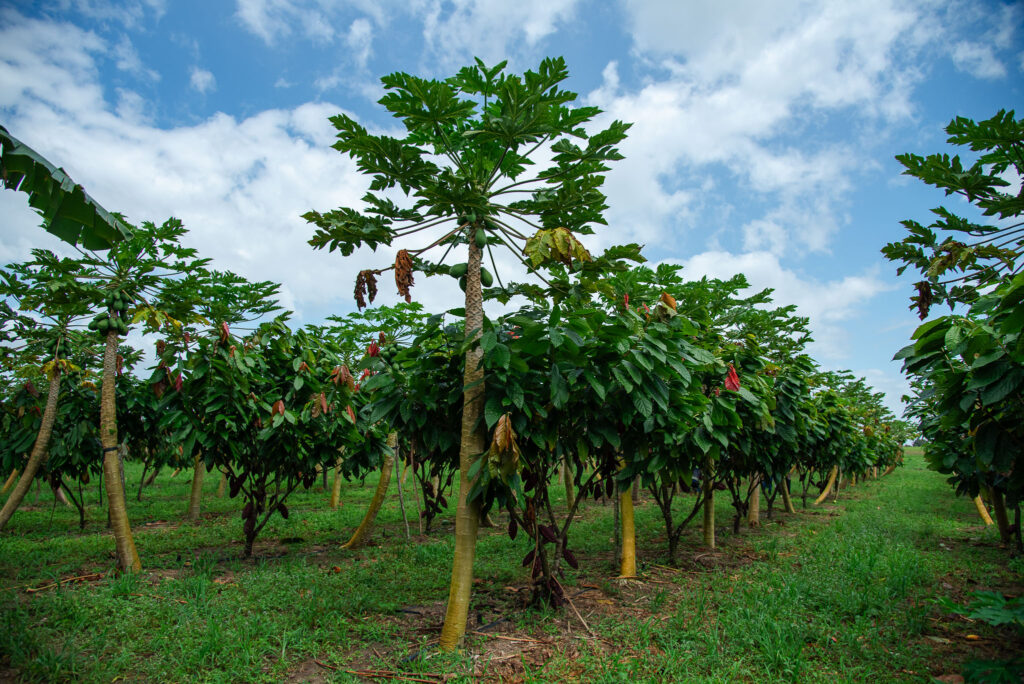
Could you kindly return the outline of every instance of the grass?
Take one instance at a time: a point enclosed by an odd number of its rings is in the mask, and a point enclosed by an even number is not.
[[[288,521],[276,517],[257,540],[255,560],[240,560],[242,525],[236,501],[216,497],[217,477],[206,478],[203,520],[194,524],[180,523],[188,496],[188,475],[162,474],[129,509],[145,571],[134,576],[113,574],[112,542],[92,484],[88,528],[79,533],[74,510],[52,507],[47,493],[34,506],[31,493],[0,539],[0,676],[30,681],[111,681],[119,677],[143,681],[364,681],[350,672],[368,668],[428,674],[454,673],[459,680],[554,681],[930,681],[931,676],[955,672],[972,657],[1007,657],[1024,645],[1012,634],[946,614],[934,601],[944,595],[963,603],[969,590],[996,589],[1019,595],[1024,565],[999,546],[996,531],[982,528],[969,501],[955,499],[940,475],[925,470],[920,454],[910,453],[907,466],[885,478],[842,490],[838,504],[775,517],[734,537],[727,501],[719,501],[719,550],[701,549],[698,526],[685,532],[676,569],[666,567],[660,514],[652,501],[636,509],[641,579],[633,583],[614,579],[612,507],[588,502],[570,537],[582,565],[563,579],[575,610],[557,611],[527,607],[528,576],[518,561],[528,550],[525,539],[509,540],[501,524],[480,534],[470,628],[466,649],[454,655],[436,652],[451,560],[451,511],[441,517],[434,534],[406,539],[394,487],[369,544],[356,552],[339,548],[358,523],[373,492],[374,478],[346,485],[341,509],[328,509],[329,492],[316,489],[296,494]],[[83,575],[88,579],[30,593],[25,590]],[[129,465],[129,483],[141,474]]]

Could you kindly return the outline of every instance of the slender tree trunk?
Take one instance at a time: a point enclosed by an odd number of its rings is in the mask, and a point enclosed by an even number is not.
[[[385,455],[381,468],[379,481],[369,507],[361,523],[348,541],[341,547],[347,549],[355,549],[364,542],[386,496],[390,480],[394,457],[393,453],[397,442],[397,433],[392,432],[388,435],[387,444],[392,450]]]
[[[205,464],[200,454],[194,458],[194,472],[191,485],[190,500],[186,516],[186,520],[193,521],[199,519],[202,496],[202,491],[203,483],[206,471]]]
[[[573,480],[573,474],[566,458],[563,455],[562,464],[562,471],[567,510],[572,510],[575,504],[575,494]]]
[[[342,482],[341,469],[341,457],[335,462],[330,502],[330,507],[333,509],[337,509],[340,504],[340,498]]]
[[[783,477],[780,485],[784,506],[787,513],[795,514],[796,511],[791,498],[788,482],[788,478]]]
[[[149,477],[145,482],[145,486],[151,486],[154,482],[160,471],[162,466],[157,465],[153,470]]]
[[[835,484],[838,473],[838,466],[833,466],[829,478],[825,487],[817,499],[813,502],[815,505],[819,505],[824,502],[828,495],[831,491],[834,484]]]
[[[13,470],[0,491],[0,495],[5,494],[13,485],[17,481],[20,470],[16,468]]]
[[[988,492],[990,500],[992,504],[996,523],[999,529],[1001,541],[1009,544],[1012,540],[1011,528],[1003,494],[1000,490],[993,488],[989,488]]]
[[[481,418],[485,399],[484,382],[485,378],[482,363],[483,352],[478,344],[473,344],[466,353],[464,376],[464,396],[459,463],[459,490],[455,524],[455,545],[449,596],[445,618],[440,638],[440,648],[444,651],[452,651],[459,645],[465,633],[472,587],[473,567],[478,530],[480,507],[478,501],[468,501],[467,495],[473,483],[469,473],[473,464],[486,447],[486,429]],[[483,313],[480,274],[482,251],[471,238],[469,245],[465,307],[465,335],[471,341],[480,339],[483,323]]]
[[[973,497],[973,501],[979,514],[987,527],[992,525],[993,521],[989,513],[985,504],[980,495]]]
[[[124,489],[122,485],[122,470],[119,455],[116,415],[115,373],[118,342],[119,337],[115,330],[110,330],[107,334],[104,357],[101,396],[100,437],[103,449],[103,467],[105,486],[108,500],[110,521],[115,540],[117,564],[118,569],[122,571],[141,571],[141,565],[132,534],[126,508]]]
[[[227,473],[223,471],[220,471],[220,476],[216,493],[216,498],[222,498],[224,497],[227,485]]]
[[[60,387],[60,374],[59,369],[55,367],[49,382],[47,399],[42,418],[40,429],[26,465],[16,486],[0,511],[0,530],[3,530],[27,493],[39,467],[48,459],[48,445],[55,421]]]
[[[704,495],[703,533],[704,541],[704,545],[712,549],[716,548],[715,529],[714,492],[714,479],[712,475],[710,459],[706,459],[702,471],[702,484]]]
[[[896,468],[896,464],[891,464],[893,465],[888,466],[884,472],[883,471],[882,477],[886,476],[892,473]]]
[[[636,577],[636,542],[633,500],[632,494],[633,486],[631,486],[621,493],[619,497],[621,514],[622,548],[620,570],[620,578],[631,578]]]
[[[397,458],[397,452],[394,461],[396,477],[396,484],[398,492],[401,515],[404,523],[407,539],[411,539],[411,534],[410,527],[406,512],[403,490],[403,477],[400,468],[401,458]],[[397,434],[396,436],[396,445],[397,443]]]
[[[760,475],[755,475],[752,479],[752,484],[753,489],[750,495],[748,507],[748,525],[751,527],[756,527],[760,525]]]

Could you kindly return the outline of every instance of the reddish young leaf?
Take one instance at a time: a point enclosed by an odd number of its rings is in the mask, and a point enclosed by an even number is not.
[[[725,389],[732,391],[738,391],[740,388],[740,381],[737,373],[733,365],[734,364],[729,364],[729,369],[724,385]]]

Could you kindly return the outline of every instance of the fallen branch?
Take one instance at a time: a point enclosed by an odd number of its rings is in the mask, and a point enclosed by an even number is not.
[[[546,643],[545,641],[529,638],[511,637],[502,635],[476,631],[470,631],[471,634],[495,638],[510,641],[519,642],[542,643]]]
[[[345,670],[346,673],[364,677],[415,682],[420,682],[426,684],[434,684],[445,681],[444,676],[419,673],[412,673],[398,672],[383,670]],[[431,679],[424,679],[420,677],[431,677]]]
[[[26,588],[26,593],[35,593],[43,591],[68,583],[75,582],[94,581],[100,579],[104,576],[104,573],[89,573],[91,574],[67,578],[54,583],[48,584],[41,587],[30,587]]]

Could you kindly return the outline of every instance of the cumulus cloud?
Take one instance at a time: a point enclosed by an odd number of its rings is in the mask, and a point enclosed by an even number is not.
[[[492,2],[488,0],[457,0],[451,3],[438,0],[422,0],[417,11],[424,24],[423,34],[428,50],[443,69],[464,65],[477,56],[490,64],[521,54],[530,56],[541,41],[556,31],[560,24],[572,19],[579,0],[519,0],[515,2]]]
[[[1004,77],[1007,72],[1005,66],[996,56],[991,46],[985,44],[965,41],[959,41],[954,47],[952,54],[953,62],[957,68],[977,78],[988,79],[996,79]]]
[[[803,2],[761,3],[755,1],[703,6],[666,1],[627,1],[626,6],[638,55],[648,60],[651,74],[636,88],[623,87],[614,62],[605,69],[602,85],[588,95],[588,101],[607,111],[607,117],[636,122],[622,148],[627,160],[616,164],[607,184],[613,219],[639,241],[663,245],[697,229],[718,235],[700,220],[728,218],[732,211],[697,189],[711,180],[737,183],[768,210],[762,216],[748,219],[741,236],[747,249],[827,251],[831,236],[845,223],[843,204],[850,187],[846,177],[872,162],[848,144],[830,141],[826,122],[831,116],[845,122],[905,117],[912,109],[907,99],[916,73],[902,64],[899,51],[915,41],[908,36],[917,23],[914,13],[888,0],[869,0],[860,3],[828,2],[809,6]]]
[[[216,89],[216,80],[213,73],[207,70],[194,66],[190,71],[190,84],[193,89],[202,94],[206,94],[207,92],[211,92]]]
[[[848,359],[851,352],[843,323],[860,314],[873,298],[893,288],[881,280],[876,269],[869,269],[862,273],[824,282],[816,279],[802,276],[795,270],[784,267],[777,255],[767,252],[750,252],[737,254],[723,251],[715,251],[698,254],[684,261],[684,275],[690,278],[708,277],[726,280],[740,272],[746,276],[753,293],[770,287],[774,290],[773,298],[776,305],[796,305],[798,314],[809,318],[815,340],[809,348],[815,358],[834,363]]]

